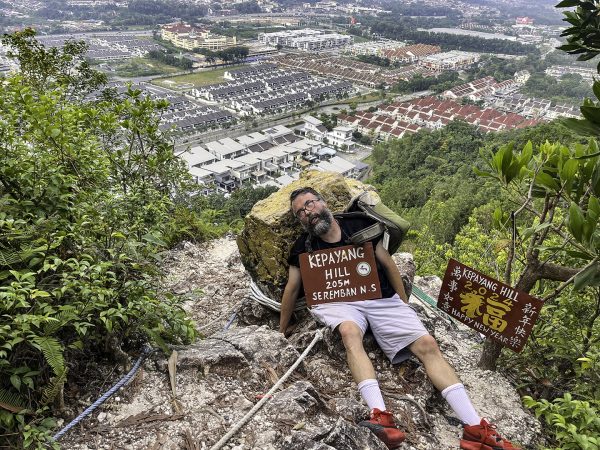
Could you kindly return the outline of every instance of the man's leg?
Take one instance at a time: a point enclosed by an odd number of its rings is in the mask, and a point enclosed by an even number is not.
[[[351,321],[345,321],[340,324],[338,328],[341,337],[346,350],[349,367],[355,382],[359,383],[367,379],[375,379],[375,373],[374,368],[363,346],[363,335],[362,331],[358,325]]]
[[[443,396],[462,422],[468,425],[479,425],[481,421],[481,417],[476,412],[464,387],[458,378],[454,370],[443,356],[434,338],[428,334],[418,339],[409,346],[410,349],[424,365],[428,376],[436,388],[441,391]]]
[[[449,386],[460,382],[454,370],[443,356],[434,338],[430,335],[426,335],[419,338],[408,347],[414,355],[422,362],[426,370],[428,376],[434,385],[438,390],[442,391]]]
[[[356,323],[349,321],[344,321],[337,328],[342,338],[343,343],[346,349],[348,365],[362,397],[371,410],[371,416],[369,420],[361,421],[360,425],[368,428],[391,449],[397,448],[405,440],[405,434],[397,429],[392,414],[386,410],[380,388],[376,379],[373,366],[363,346],[363,333],[361,329]]]
[[[374,368],[369,358],[364,349],[363,342],[363,335],[362,331],[358,325],[351,321],[345,321],[339,325],[338,330],[340,334],[344,345],[346,349],[347,360],[352,376],[357,384],[361,396],[371,410],[378,409],[382,411],[386,410],[385,404],[376,378]]]

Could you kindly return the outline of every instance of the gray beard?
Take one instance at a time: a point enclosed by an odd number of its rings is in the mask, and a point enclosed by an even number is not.
[[[305,227],[308,232],[313,235],[317,236],[321,236],[329,231],[331,227],[333,221],[333,217],[332,213],[328,210],[323,210],[318,214],[319,220],[314,226],[310,222]],[[311,221],[314,216],[313,216],[310,217]]]

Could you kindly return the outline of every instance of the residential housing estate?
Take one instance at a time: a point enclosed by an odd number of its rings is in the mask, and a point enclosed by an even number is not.
[[[179,155],[187,164],[191,175],[198,184],[209,186],[213,185],[220,191],[229,192],[245,184],[283,186],[298,178],[300,171],[307,168],[323,171],[333,171],[349,177],[357,178],[363,174],[367,166],[362,163],[351,163],[337,156],[335,151],[319,141],[298,136],[290,129],[284,126],[279,125],[235,138],[225,138],[194,146]]]
[[[258,37],[260,42],[267,45],[288,47],[306,51],[312,51],[343,47],[353,43],[353,37],[349,35],[344,35],[337,33],[331,33],[320,30],[305,29],[299,30],[292,30],[270,33],[260,33]]]
[[[322,78],[315,78],[306,72],[278,69],[274,64],[257,64],[244,68],[227,71],[224,75],[226,82],[198,87],[191,90],[191,96],[213,103],[218,103],[243,116],[257,114],[274,114],[296,109],[310,102],[316,103],[328,98],[340,98],[348,95],[355,90],[350,82]]]
[[[389,87],[402,80],[408,80],[417,75],[425,77],[434,75],[434,72],[424,67],[413,65],[390,69],[345,58],[334,57],[324,53],[316,53],[306,54],[290,54],[272,58],[271,62],[275,63],[282,67],[305,70],[323,76],[347,80],[354,83],[372,88],[378,88],[382,86]]]
[[[77,39],[85,42],[88,46],[87,57],[93,60],[100,61],[119,61],[132,58],[145,56],[149,51],[161,49],[159,45],[153,41],[141,39],[137,37],[118,33],[104,33],[100,35],[93,35],[77,36]],[[76,35],[70,34],[59,35],[39,36],[38,39],[45,47],[62,47],[67,41],[76,39]]]

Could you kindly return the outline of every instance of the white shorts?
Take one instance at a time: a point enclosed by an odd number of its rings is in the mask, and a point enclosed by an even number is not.
[[[348,321],[356,323],[364,334],[369,326],[379,346],[394,365],[408,358],[408,351],[402,351],[419,338],[428,334],[414,310],[399,298],[397,294],[390,298],[349,302],[337,302],[318,305],[311,309],[311,314],[320,322],[334,330],[343,322]]]

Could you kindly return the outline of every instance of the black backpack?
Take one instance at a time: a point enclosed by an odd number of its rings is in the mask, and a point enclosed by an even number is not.
[[[352,198],[346,207],[343,212],[334,214],[335,219],[360,218],[366,218],[371,220],[373,224],[355,233],[349,237],[349,243],[359,245],[383,235],[383,245],[390,254],[394,254],[400,246],[410,226],[409,222],[401,217],[382,203],[379,198],[374,197],[369,191],[365,191]],[[306,251],[312,252],[312,236],[309,235],[305,243]]]

